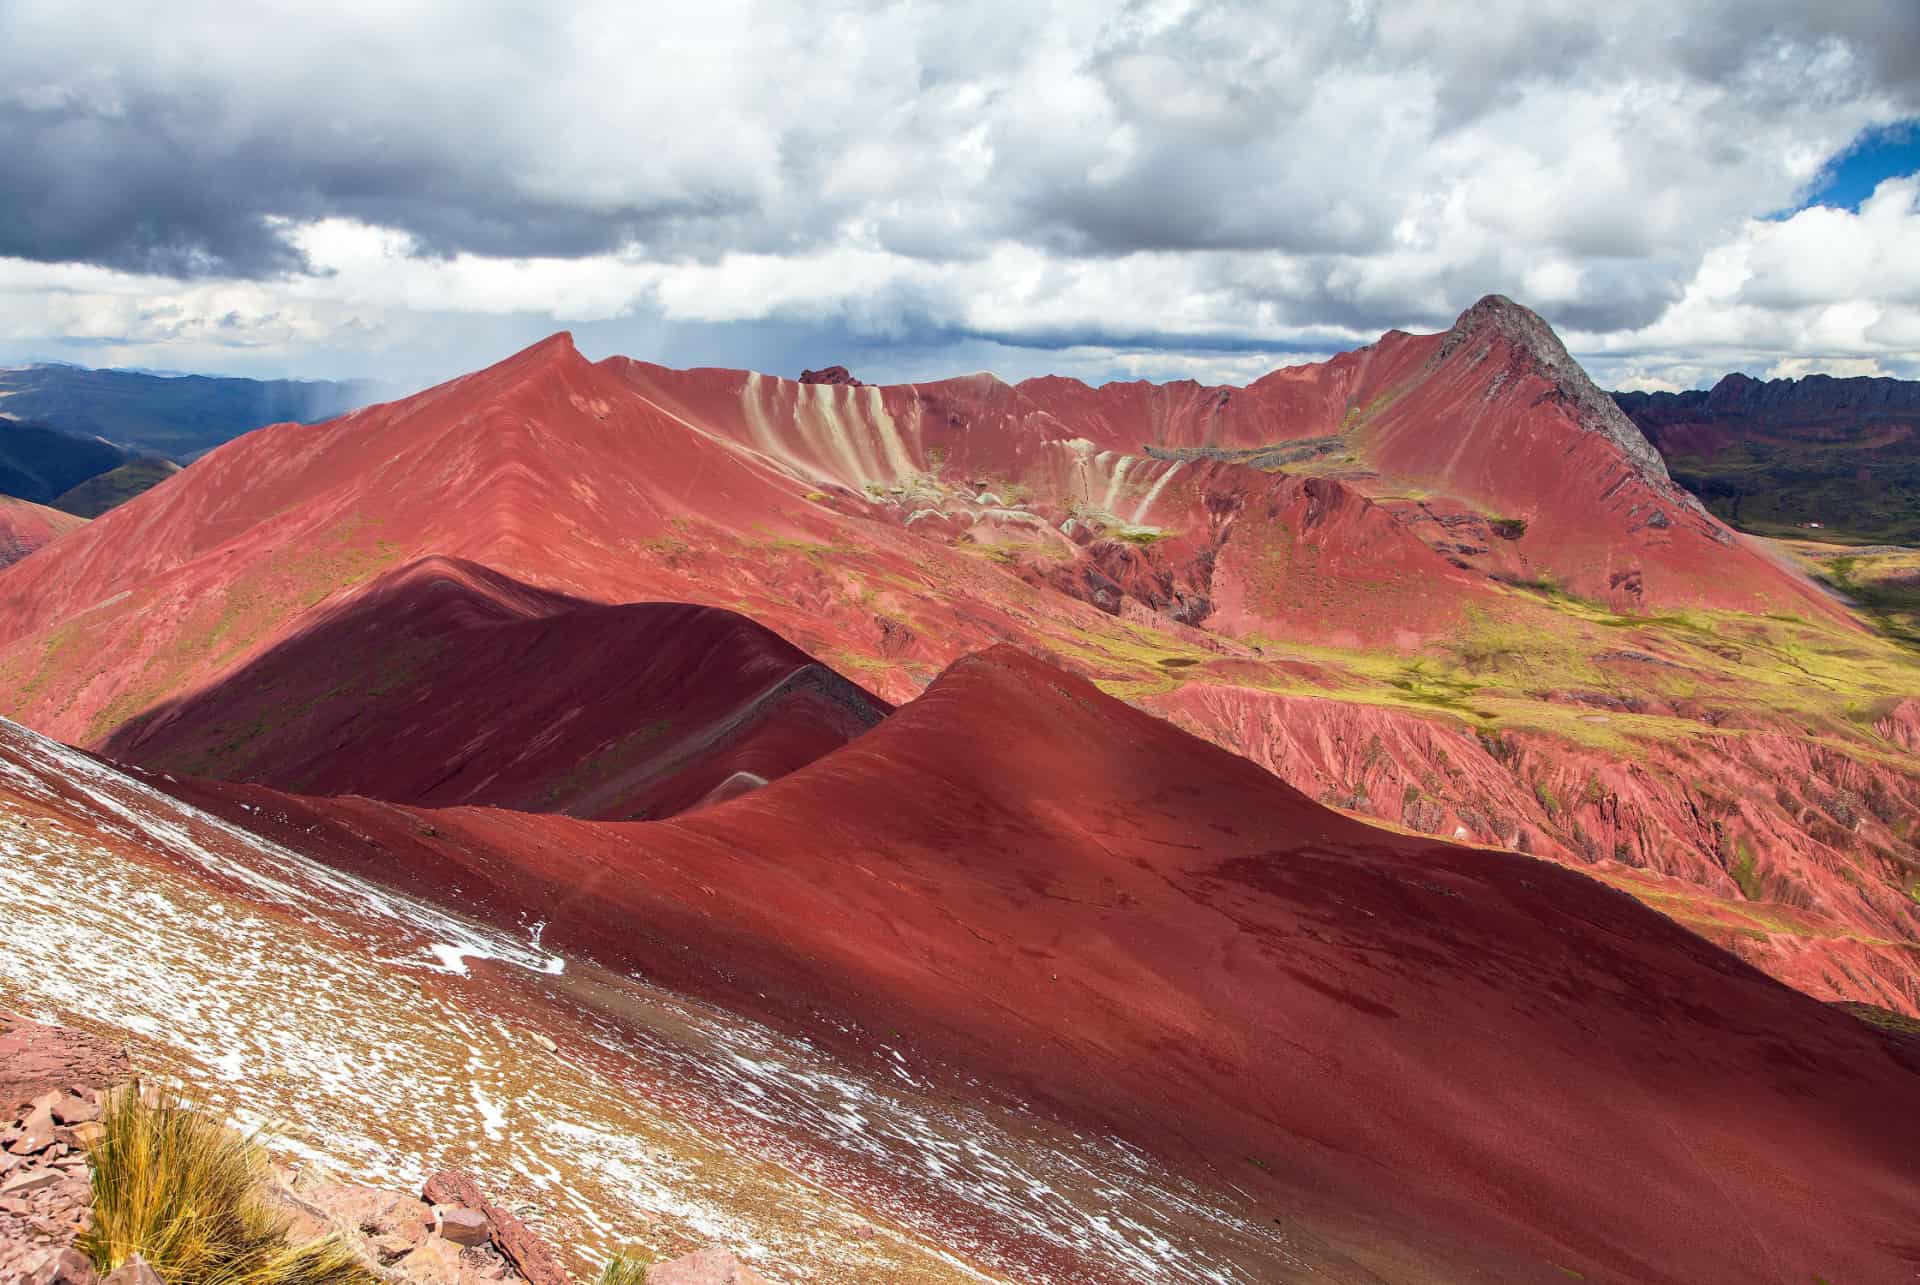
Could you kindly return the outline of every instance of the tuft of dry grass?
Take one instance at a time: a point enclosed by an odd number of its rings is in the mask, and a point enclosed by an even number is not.
[[[118,1093],[102,1117],[103,1135],[91,1154],[94,1222],[78,1245],[102,1273],[116,1269],[135,1253],[143,1256],[162,1280],[187,1285],[374,1285],[378,1279],[338,1236],[296,1246],[287,1241],[288,1220],[273,1197],[264,1151],[252,1140],[169,1091],[145,1094],[135,1090]]]
[[[643,1285],[651,1262],[651,1256],[642,1251],[634,1250],[623,1250],[615,1253],[602,1269],[595,1285]]]

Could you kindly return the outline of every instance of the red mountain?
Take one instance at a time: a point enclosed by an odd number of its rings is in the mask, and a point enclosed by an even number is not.
[[[954,1098],[985,1094],[1127,1140],[1238,1222],[1196,1224],[1248,1278],[1708,1281],[1890,1279],[1916,1265],[1914,1048],[1766,978],[1708,936],[1811,992],[1920,1012],[1920,778],[1901,751],[1913,662],[1691,502],[1533,314],[1489,298],[1444,335],[1406,336],[1237,389],[968,378],[887,388],[585,359],[560,335],[478,374],[319,426],[277,425],[246,437],[0,575],[0,712],[173,775],[166,787],[320,860],[514,928],[544,921],[546,946],[762,1017],[858,1058],[885,1041]],[[1326,804],[1561,862],[1380,831]],[[1034,1261],[1067,1280],[1104,1270],[1057,1242]],[[1228,748],[1213,747],[1115,696],[1159,709]]]
[[[597,602],[679,599],[739,607],[811,650],[900,651],[906,640],[870,602],[913,608],[928,663],[1025,631],[961,553],[994,549],[1033,578],[1117,613],[1124,602],[1226,634],[1407,648],[1450,631],[1464,609],[1513,610],[1475,567],[1551,577],[1575,590],[1629,604],[1701,603],[1828,614],[1836,610],[1801,578],[1749,549],[1674,489],[1631,424],[1589,384],[1533,315],[1496,298],[1473,308],[1447,336],[1389,336],[1373,348],[1234,390],[1031,381],[1014,389],[987,376],[896,388],[780,382],[734,371],[675,372],[619,358],[591,365],[560,335],[476,375],[320,426],[280,425],[235,441],[7,580],[0,602],[0,649],[59,623],[78,623],[97,681],[59,680],[10,711],[58,734],[87,741],[256,653],[301,611],[388,568],[431,556],[466,558],[523,582]],[[1394,519],[1341,480],[1275,476],[1239,463],[1143,457],[1146,447],[1231,453],[1266,443],[1321,440],[1330,432],[1379,465],[1368,488],[1410,477],[1459,497]],[[835,577],[737,554],[752,547],[854,552],[872,599],[850,601]],[[1496,508],[1514,538],[1469,543],[1488,523],[1459,505]]]
[[[889,707],[758,625],[729,612],[673,603],[599,607],[521,585],[473,564],[435,558],[386,575],[220,685],[124,724],[104,747],[109,755],[155,767],[327,794],[349,793],[426,805],[476,804],[612,818],[660,817],[756,787],[836,747],[879,721]]]
[[[560,335],[480,373],[322,425],[279,425],[240,439],[0,577],[0,711],[56,736],[158,766],[386,799],[657,816],[696,804],[715,786],[784,772],[851,735],[844,703],[785,692],[748,735],[730,721],[756,703],[759,678],[816,660],[890,702],[909,699],[956,657],[1008,640],[1045,648],[1074,670],[1284,774],[1323,802],[1454,839],[1522,848],[1597,871],[1812,993],[1920,1013],[1920,861],[1911,840],[1920,776],[1878,729],[1916,675],[1805,581],[1693,508],[1536,317],[1496,297],[1441,336],[1389,335],[1371,348],[1234,389],[969,378],[884,388],[585,359]],[[689,603],[744,615],[798,650],[771,662],[758,642],[682,682],[636,675],[629,649],[654,649],[660,606]],[[556,675],[501,660],[518,647],[569,651]],[[645,738],[662,721],[709,747],[681,762],[679,742]]]
[[[1193,529],[1178,520],[1180,496],[1205,490],[1204,480],[1180,477],[1183,461],[1198,457],[1325,472],[1406,512],[1409,527],[1464,566],[1525,578],[1548,576],[1570,591],[1626,608],[1687,606],[1828,611],[1818,594],[1743,543],[1671,480],[1659,454],[1613,402],[1592,384],[1540,317],[1498,295],[1469,308],[1448,333],[1422,336],[1393,332],[1374,345],[1321,364],[1282,369],[1242,389],[1184,383],[1087,385],[1053,376],[1008,386],[988,376],[888,388],[796,385],[730,371],[678,372],[637,362],[612,361],[650,400],[692,421],[714,426],[821,485],[891,488],[920,471],[990,489],[997,484],[1087,509],[1105,520]],[[922,511],[951,521],[954,505]],[[976,507],[963,505],[965,522],[979,523]]]
[[[86,519],[11,496],[0,495],[0,569],[9,566],[66,533],[85,525]]]
[[[283,425],[240,438],[68,542],[58,557],[13,573],[0,600],[0,648],[48,675],[9,710],[51,733],[94,742],[131,716],[200,686],[296,631],[300,613],[421,557],[460,557],[519,581],[590,601],[685,600],[739,608],[810,650],[894,657],[913,648],[932,667],[970,648],[1033,632],[1032,610],[984,552],[1031,546],[1047,555],[1031,578],[1071,582],[1078,562],[1096,587],[1108,581],[1149,612],[1195,598],[1191,618],[1203,619],[1220,599],[1232,623],[1295,636],[1405,642],[1441,632],[1475,599],[1494,603],[1493,588],[1451,567],[1366,501],[1333,482],[1306,482],[1243,468],[1106,457],[1068,439],[1035,435],[988,414],[940,447],[904,445],[878,388],[782,384],[735,372],[686,372],[670,397],[646,368],[619,358],[593,366],[561,335],[475,376],[320,426]],[[1161,550],[1095,534],[1095,518],[1081,521],[1086,548],[1059,530],[1069,498],[1046,481],[1053,475],[1129,497],[1126,533],[1151,516]],[[1030,465],[1020,486],[1047,499],[1013,501],[971,484],[993,458]],[[1247,584],[1246,561],[1300,566],[1292,594],[1271,594],[1271,574]],[[786,428],[771,430],[767,398],[794,400]],[[20,640],[58,626],[62,639],[24,655]],[[870,418],[859,427],[839,415],[855,399]],[[992,402],[997,383],[960,381]],[[1102,613],[1067,609],[1066,621],[1096,622]]]
[[[465,807],[423,812],[353,800],[301,800],[246,786],[182,782],[170,788],[337,865],[443,900],[507,926],[542,918],[547,946],[715,999],[867,1058],[877,1038],[956,1094],[1003,1093],[1140,1146],[1247,1221],[1280,1229],[1262,1248],[1222,1247],[1254,1279],[1720,1282],[1896,1279],[1918,1263],[1920,1049],[1782,987],[1629,898],[1552,864],[1383,833],[1319,807],[1265,772],[1011,648],[966,659],[872,732],[748,796],[671,821],[628,826]],[[1105,1273],[1056,1259],[1048,1267],[1087,1280]]]

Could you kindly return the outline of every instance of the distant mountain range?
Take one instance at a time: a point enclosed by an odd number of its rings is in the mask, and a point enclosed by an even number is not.
[[[371,381],[271,381],[194,375],[168,376],[125,370],[98,370],[61,364],[43,364],[0,370],[0,493],[91,517],[157,483],[178,466],[241,434],[274,422],[320,422],[375,400],[383,390]],[[115,476],[68,499],[69,491],[111,472]]]
[[[365,380],[344,382],[249,379],[195,375],[164,376],[123,370],[99,370],[61,364],[42,364],[0,371],[0,413],[18,420],[38,421],[72,435],[101,437],[133,454],[160,456],[182,463],[251,429],[278,422],[321,422],[376,399],[381,387]]]
[[[1814,376],[1765,382],[1738,373],[1725,376],[1713,389],[1670,393],[1614,393],[1614,399],[1665,457],[1674,477],[1724,520],[1753,533],[1823,538],[1848,543],[1920,543],[1920,382],[1887,378]]]
[[[127,451],[98,438],[77,436],[43,423],[0,419],[0,494],[45,505],[90,478],[116,468],[130,459]]]

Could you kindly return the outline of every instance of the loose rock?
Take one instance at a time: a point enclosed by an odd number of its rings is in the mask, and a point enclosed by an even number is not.
[[[39,1267],[22,1278],[29,1285],[94,1285],[98,1278],[90,1261],[78,1251],[70,1248],[51,1252]]]
[[[381,1265],[388,1266],[409,1254],[415,1247],[416,1243],[396,1234],[380,1234],[367,1238],[366,1245]]]
[[[36,1168],[15,1174],[0,1184],[0,1195],[11,1196],[21,1196],[56,1186],[65,1179],[62,1172],[53,1168]]]
[[[397,1235],[416,1245],[425,1239],[433,1225],[431,1211],[425,1203],[405,1195],[368,1186],[324,1183],[296,1193],[297,1197],[326,1219],[369,1236]]]
[[[767,1285],[765,1278],[742,1262],[731,1252],[721,1247],[712,1246],[680,1258],[652,1266],[646,1277],[647,1285]]]
[[[475,1246],[489,1244],[491,1237],[491,1226],[487,1215],[479,1210],[457,1205],[435,1207],[438,1234],[445,1239],[460,1246]]]
[[[437,1238],[429,1238],[399,1261],[396,1266],[406,1279],[419,1285],[462,1285],[463,1271],[460,1248],[451,1242]]]
[[[44,1107],[37,1107],[29,1115],[20,1128],[19,1136],[6,1148],[14,1155],[31,1155],[44,1151],[53,1145],[56,1140],[54,1121],[51,1112]]]
[[[104,1278],[101,1285],[164,1285],[159,1276],[141,1255],[135,1253],[124,1263]]]
[[[492,1241],[530,1285],[573,1285],[572,1278],[551,1248],[511,1211],[489,1203],[471,1175],[456,1171],[446,1171],[431,1177],[423,1191],[426,1199],[437,1204],[456,1204],[482,1210],[492,1223]]]

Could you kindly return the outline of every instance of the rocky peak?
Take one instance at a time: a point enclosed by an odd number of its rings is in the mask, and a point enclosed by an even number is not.
[[[858,387],[863,385],[861,381],[854,377],[845,366],[836,365],[816,370],[804,370],[798,381],[803,384],[822,384]]]
[[[1662,456],[1608,394],[1598,388],[1542,316],[1502,295],[1490,294],[1462,313],[1441,344],[1433,364],[1439,366],[1462,348],[1483,346],[1498,338],[1527,359],[1540,374],[1554,385],[1584,431],[1600,433],[1612,440],[1644,478],[1669,488],[1673,486]]]

